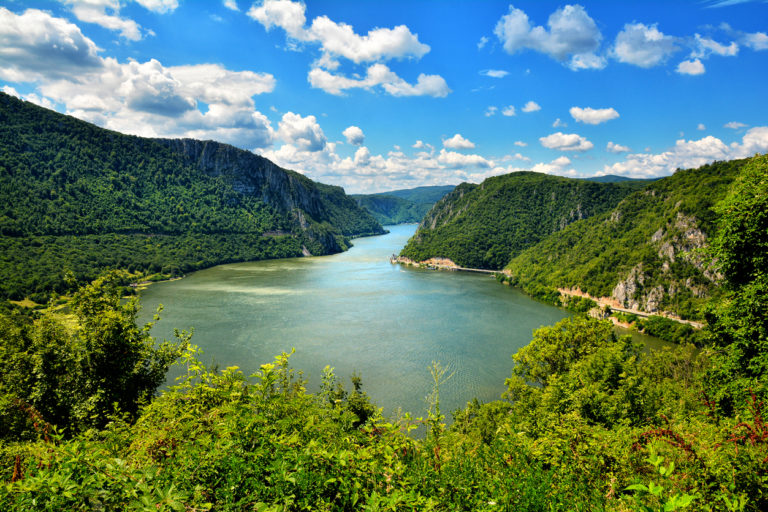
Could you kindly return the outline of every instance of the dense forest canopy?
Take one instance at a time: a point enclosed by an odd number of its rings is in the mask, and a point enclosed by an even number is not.
[[[647,311],[670,311],[689,318],[702,318],[702,306],[711,293],[717,293],[719,276],[703,251],[716,231],[718,215],[715,207],[725,196],[740,170],[749,160],[736,160],[727,162],[718,162],[695,169],[679,170],[671,176],[653,182],[625,198],[611,210],[568,226],[554,236],[549,236],[512,258],[506,269],[519,286],[577,287],[595,297],[613,296],[625,306]]]
[[[422,221],[415,235],[401,252],[403,256],[419,262],[434,257],[448,258],[464,267],[500,270],[518,253],[574,222],[611,209],[624,197],[645,184],[641,182],[601,183],[571,179],[530,172],[519,172],[487,179],[480,185],[463,183],[439,201]]]
[[[335,253],[348,247],[348,237],[382,233],[379,223],[338,187],[316,183],[296,172],[284,170],[258,155],[211,141],[149,139],[118,134],[0,93],[0,244],[2,255],[0,296],[18,298],[31,294],[43,301],[49,292],[65,290],[64,273],[71,270],[79,282],[94,278],[106,268],[123,268],[145,273],[160,272],[175,275],[219,263],[301,255],[304,247],[312,254]]]

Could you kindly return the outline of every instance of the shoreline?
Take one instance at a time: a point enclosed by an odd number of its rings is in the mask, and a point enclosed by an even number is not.
[[[461,271],[470,272],[492,274],[497,274],[500,272],[493,270],[469,268],[459,266],[451,260],[446,258],[432,258],[419,262],[401,256],[397,256],[393,254],[390,258],[390,264],[400,264],[433,270]]]
[[[611,297],[594,297],[577,288],[556,288],[561,295],[591,299],[604,310],[607,306],[613,311],[633,315],[644,318],[659,316],[678,323],[689,325],[699,331],[705,327],[705,323],[682,319],[678,316],[668,312],[660,312],[652,313],[624,307],[616,300]],[[430,270],[465,271],[492,274],[501,274],[509,276],[504,270],[498,271],[482,269],[476,269],[460,267],[450,259],[434,257],[420,262],[414,261],[409,258],[393,254],[390,258],[390,264],[400,264]],[[627,329],[636,329],[632,324],[624,322],[613,316],[606,317],[616,326]]]

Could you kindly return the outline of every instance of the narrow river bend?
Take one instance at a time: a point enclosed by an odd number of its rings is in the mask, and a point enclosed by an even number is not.
[[[482,274],[423,270],[389,264],[389,255],[398,253],[417,226],[389,226],[389,235],[354,240],[354,247],[346,253],[328,256],[223,265],[193,273],[181,280],[154,284],[141,292],[141,323],[150,320],[158,304],[165,305],[160,320],[151,331],[154,337],[172,339],[174,328],[194,330],[193,343],[203,348],[205,362],[215,361],[221,368],[237,365],[248,375],[281,352],[296,347],[291,366],[304,371],[311,389],[317,389],[322,368],[329,364],[350,390],[349,376],[356,370],[362,377],[363,388],[386,414],[390,415],[399,407],[415,416],[425,416],[427,396],[432,388],[428,367],[433,360],[449,367],[454,374],[441,390],[441,410],[448,415],[474,397],[486,402],[499,398],[512,365],[511,355],[530,341],[533,328],[554,323],[568,315],[565,311],[533,301],[517,290],[497,284],[492,277]],[[169,381],[180,372],[173,368]]]

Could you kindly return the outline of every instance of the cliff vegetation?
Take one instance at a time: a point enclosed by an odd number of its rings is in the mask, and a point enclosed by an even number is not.
[[[416,233],[401,252],[402,256],[418,261],[436,257],[448,258],[463,267],[500,270],[518,253],[574,222],[606,211],[612,208],[623,198],[641,185],[636,182],[602,183],[570,179],[530,172],[519,172],[487,179],[480,185],[463,183],[439,201],[421,222]]]
[[[748,159],[715,163],[696,169],[680,170],[671,176],[658,180],[624,198],[615,208],[585,220],[571,224],[555,236],[550,236],[511,259],[505,269],[514,283],[526,288],[578,288],[594,297],[612,297],[623,307],[651,313],[671,312],[686,318],[703,318],[702,306],[711,294],[717,294],[722,276],[705,251],[716,232],[717,208],[742,168],[752,160]],[[757,157],[754,165],[764,165],[765,157]]]
[[[0,92],[0,286],[0,297],[19,299],[28,295],[42,302],[50,293],[68,290],[64,276],[70,271],[80,283],[93,279],[106,268],[122,268],[141,273],[180,274],[217,263],[338,252],[348,247],[348,237],[383,233],[380,224],[339,188],[316,183],[296,172],[288,171],[253,153],[211,141],[149,139],[120,134],[50,111]]]

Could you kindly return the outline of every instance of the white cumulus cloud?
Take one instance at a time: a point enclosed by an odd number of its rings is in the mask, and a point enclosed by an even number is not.
[[[640,23],[626,24],[621,32],[616,37],[612,51],[612,55],[621,62],[645,68],[649,68],[660,64],[667,60],[671,54],[675,53],[679,48],[674,37],[663,34],[655,24],[650,26]]]
[[[706,58],[710,55],[713,54],[721,56],[736,56],[739,51],[739,47],[736,42],[732,42],[728,45],[722,44],[708,37],[704,37],[697,33],[694,37],[695,39],[695,47],[691,55],[692,58]]]
[[[516,110],[514,106],[510,105],[502,109],[502,114],[509,117],[517,115],[516,114]]]
[[[748,157],[760,153],[768,153],[768,126],[753,127],[746,132],[742,139],[741,143],[735,142],[728,145],[718,138],[711,136],[707,136],[697,140],[678,139],[673,147],[661,153],[654,154],[648,152],[628,155],[624,161],[610,165],[606,165],[600,174],[615,174],[636,177],[655,177],[667,175],[678,169],[696,168],[714,161],[720,161]]]
[[[401,78],[384,64],[378,63],[369,67],[365,78],[358,79],[332,73],[324,69],[317,67],[310,71],[308,77],[311,86],[335,95],[341,95],[347,90],[356,88],[369,89],[379,86],[392,96],[422,96],[445,97],[451,92],[443,78],[438,75],[419,75],[415,84],[410,84]]]
[[[303,3],[286,0],[265,0],[261,3],[252,5],[247,14],[269,30],[275,27],[283,29],[290,40],[302,44],[319,44],[322,55],[314,63],[308,75],[310,84],[331,94],[341,94],[346,90],[356,88],[369,90],[378,85],[393,96],[424,96],[443,97],[451,92],[443,78],[439,75],[419,74],[414,85],[398,76],[381,62],[393,59],[419,59],[430,51],[430,47],[420,42],[417,34],[412,33],[407,26],[401,25],[391,28],[374,28],[364,35],[357,34],[351,25],[334,21],[326,16],[317,16],[307,27],[306,7]],[[353,78],[333,73],[340,65],[338,58],[347,59],[355,64],[372,63],[367,69],[365,78]]]
[[[594,147],[593,143],[588,140],[584,137],[577,134],[565,134],[561,132],[557,132],[544,137],[539,138],[540,142],[543,147],[564,151],[586,151]]]
[[[572,164],[571,160],[565,156],[561,156],[549,163],[538,163],[531,168],[531,171],[549,174],[564,175],[575,175],[576,171],[572,169],[567,171],[566,168]]]
[[[594,125],[600,124],[619,117],[619,113],[614,108],[594,109],[589,107],[585,108],[581,108],[575,106],[570,108],[569,112],[574,119],[578,122]]]
[[[522,109],[523,112],[528,113],[539,111],[541,110],[541,108],[539,104],[538,104],[534,101],[528,101],[524,106]]]
[[[72,12],[78,20],[99,25],[109,30],[115,31],[119,31],[121,36],[130,40],[136,41],[141,39],[141,27],[134,20],[123,18],[119,16],[120,6],[119,0],[61,0],[71,7]]]
[[[491,167],[492,162],[479,155],[473,154],[465,154],[452,151],[446,151],[445,149],[441,149],[437,158],[437,162],[449,168],[476,167],[486,168]]]
[[[286,112],[279,123],[279,127],[277,134],[285,143],[293,145],[302,150],[313,152],[317,152],[325,149],[327,141],[322,129],[314,115],[309,115],[305,117],[291,112]]]
[[[151,11],[159,13],[163,13],[170,12],[174,10],[178,7],[178,0],[134,0],[138,3],[147,9]]]
[[[454,149],[470,149],[475,147],[475,144],[465,138],[461,134],[457,133],[452,137],[443,141],[443,146],[447,148]]]
[[[24,82],[43,79],[43,77],[54,78],[74,76],[103,68],[103,62],[99,55],[99,50],[95,43],[83,35],[80,28],[66,20],[54,17],[49,13],[34,9],[28,9],[18,16],[4,7],[0,7],[0,78],[12,82]]]
[[[604,63],[594,53],[600,46],[602,35],[595,22],[581,5],[567,5],[554,11],[549,17],[546,28],[542,26],[532,26],[525,12],[510,5],[508,14],[504,15],[497,23],[494,32],[508,53],[513,54],[524,49],[528,49],[546,54],[575,70],[603,67]]]
[[[609,141],[606,146],[606,150],[613,153],[617,153],[628,152],[632,150],[627,146],[617,144],[611,141]]]
[[[740,122],[734,121],[732,121],[725,124],[724,127],[727,128],[735,130],[739,130],[740,129],[745,128],[749,125]]]
[[[364,140],[364,134],[361,128],[354,126],[350,126],[342,132],[346,139],[349,144],[355,145],[359,146],[363,144]]]
[[[503,70],[487,69],[489,70],[484,70],[480,72],[481,75],[490,77],[495,78],[502,78],[508,75],[510,73],[507,71]]]
[[[755,32],[757,33],[744,34],[742,43],[756,51],[768,50],[768,34],[761,32]]]
[[[121,4],[120,0],[58,0],[62,3],[69,6],[72,12],[78,20],[99,25],[109,30],[118,31],[122,37],[135,41],[142,39],[142,31],[140,25],[133,20],[120,16]],[[151,11],[159,13],[174,11],[178,6],[178,0],[134,0],[139,4]]]
[[[681,74],[696,75],[700,75],[705,73],[705,67],[701,61],[698,58],[693,60],[686,60],[679,63],[676,69],[676,72]]]

